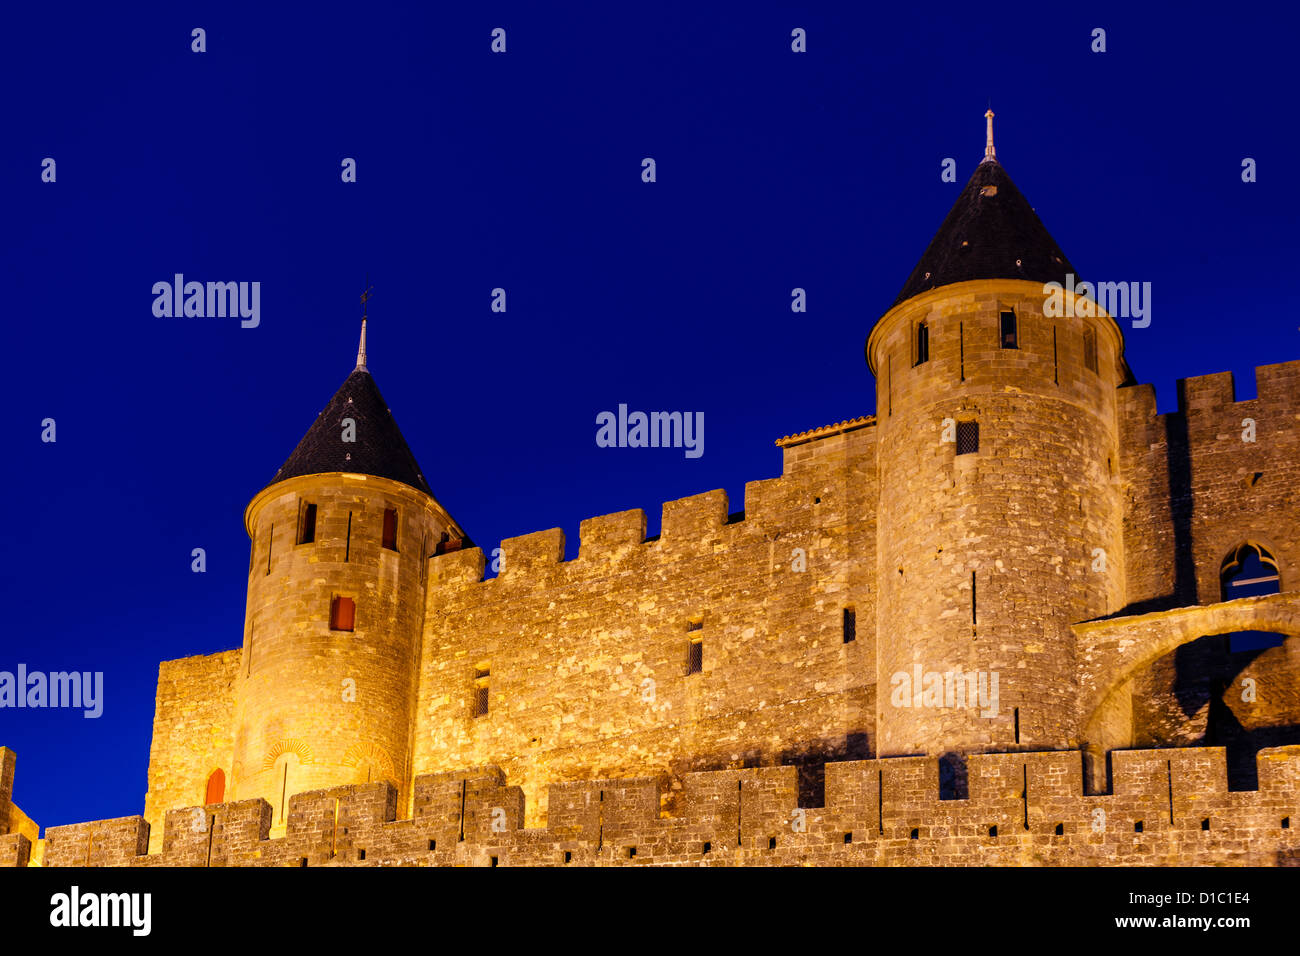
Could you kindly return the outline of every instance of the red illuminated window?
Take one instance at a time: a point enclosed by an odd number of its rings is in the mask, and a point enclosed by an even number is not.
[[[204,804],[209,805],[222,803],[224,799],[225,777],[223,769],[218,768],[211,773],[207,781]]]
[[[331,630],[353,631],[355,619],[355,603],[353,599],[339,596],[333,599],[331,607],[330,626]]]

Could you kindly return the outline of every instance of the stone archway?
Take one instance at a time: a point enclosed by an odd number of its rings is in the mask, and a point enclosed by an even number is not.
[[[1132,677],[1178,647],[1204,637],[1246,631],[1267,631],[1300,637],[1300,592],[1286,592],[1264,596],[1242,598],[1210,605],[1195,606],[1128,617],[1086,622],[1072,626],[1078,639],[1078,658],[1081,662],[1079,714],[1080,742],[1092,759],[1090,777],[1094,788],[1101,784],[1100,762],[1106,752],[1131,745],[1132,729],[1128,709]]]

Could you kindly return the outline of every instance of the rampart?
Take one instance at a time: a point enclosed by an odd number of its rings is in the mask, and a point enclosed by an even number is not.
[[[146,855],[149,826],[141,816],[50,828],[45,841],[44,866],[596,865],[1299,865],[1300,745],[1261,751],[1258,791],[1229,792],[1222,749],[1208,748],[1114,752],[1114,792],[1093,797],[1083,794],[1079,752],[996,754],[969,757],[969,797],[940,800],[937,760],[918,756],[825,764],[825,806],[800,808],[796,767],[774,767],[686,774],[681,816],[663,815],[661,780],[646,778],[563,782],[550,785],[546,827],[523,828],[524,794],[495,767],[417,777],[414,816],[398,820],[396,790],[386,782],[301,793],[291,798],[286,837],[269,839],[271,807],[261,799],[168,811],[160,854]],[[0,858],[13,866],[13,837],[2,837]]]

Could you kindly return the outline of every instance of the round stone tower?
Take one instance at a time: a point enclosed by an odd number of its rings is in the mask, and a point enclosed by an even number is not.
[[[1074,294],[1074,269],[993,154],[990,111],[987,152],[889,311],[874,325],[866,345],[867,362],[876,378],[880,494],[878,520],[878,752],[881,756],[1072,748],[1079,744],[1074,624],[1123,607],[1122,504],[1118,480],[1116,388],[1129,380],[1119,327],[1089,299]],[[1067,286],[1059,295],[1047,283]]]
[[[399,790],[399,806],[409,795],[417,675],[422,639],[427,556],[464,543],[465,534],[435,499],[366,366],[364,319],[357,365],[273,479],[246,507],[245,526],[252,539],[242,663],[235,687],[235,742],[231,786],[233,799],[265,798],[273,808],[273,833],[283,832],[289,796],[302,791],[389,779]]]

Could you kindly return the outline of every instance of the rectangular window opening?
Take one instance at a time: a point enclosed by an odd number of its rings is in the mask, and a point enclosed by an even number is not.
[[[850,607],[843,609],[843,643],[847,644],[855,641],[856,637],[856,617],[854,608]]]
[[[1000,316],[1000,344],[1003,349],[1018,349],[1018,333],[1016,316],[1014,311],[1001,311]]]
[[[355,623],[355,603],[352,598],[343,596],[335,596],[331,602],[330,623],[330,629],[340,631],[354,631]]]
[[[1098,373],[1097,349],[1095,333],[1089,329],[1084,331],[1083,337],[1084,355],[1084,363],[1086,368],[1093,373]]]
[[[922,322],[917,325],[916,332],[916,358],[915,365],[919,365],[928,361],[929,357],[928,342],[929,344],[928,323]]]
[[[303,544],[314,543],[316,526],[317,504],[303,501],[300,505],[297,544]]]
[[[960,455],[976,453],[979,449],[979,423],[975,421],[958,421],[957,425],[955,454]]]
[[[490,667],[485,664],[475,669],[474,686],[474,692],[472,700],[472,715],[477,718],[487,715],[489,711],[489,697]]]
[[[702,673],[703,653],[703,645],[702,640],[690,641],[688,652],[687,675]]]
[[[389,508],[384,510],[383,523],[382,547],[387,550],[397,551],[397,510]]]

